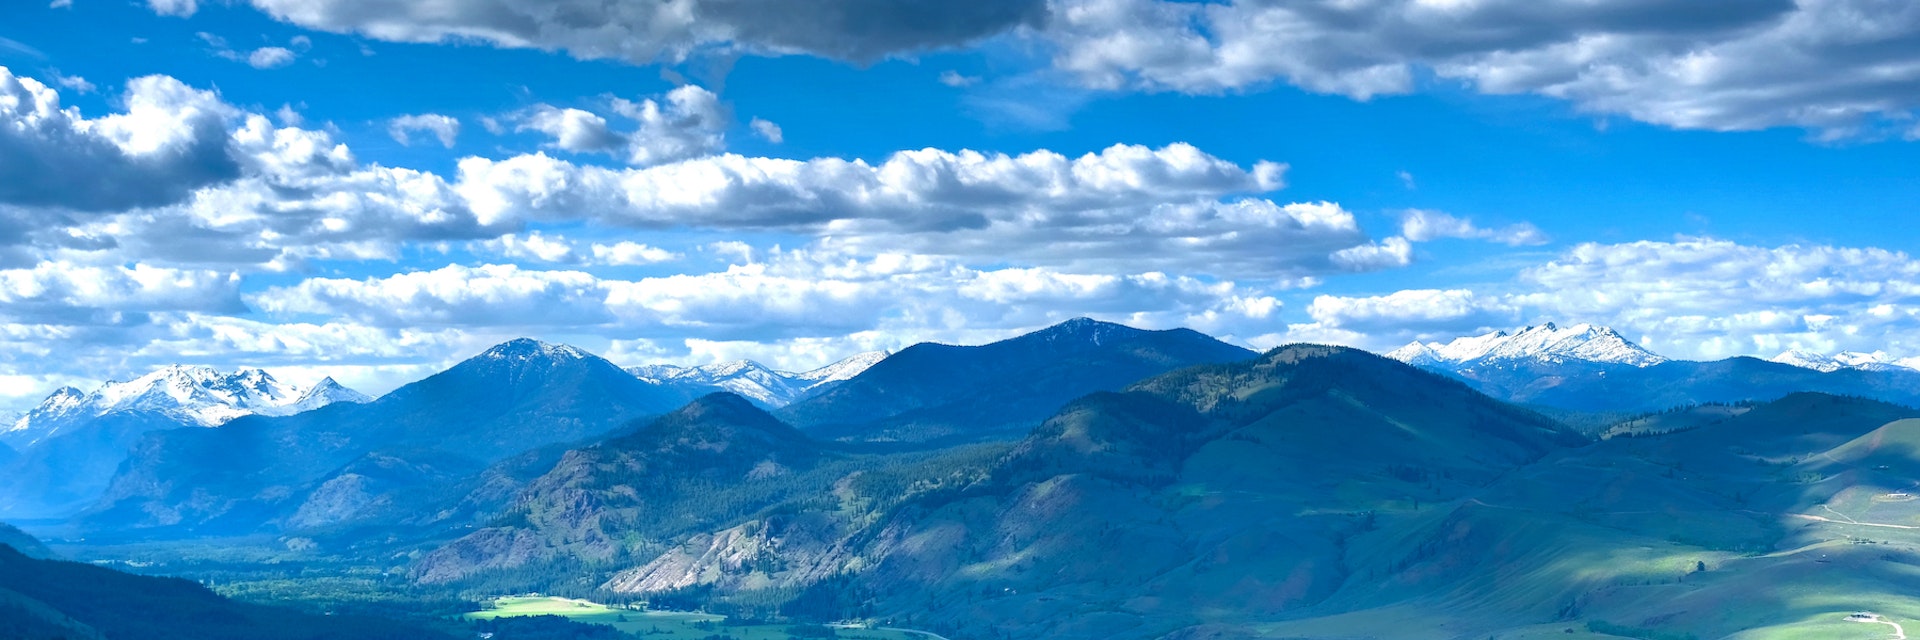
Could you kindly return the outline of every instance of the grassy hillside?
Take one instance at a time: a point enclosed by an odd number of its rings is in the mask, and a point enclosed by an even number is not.
[[[609,587],[644,595],[704,589],[712,600],[747,602],[770,598],[801,602],[822,588],[843,607],[957,637],[1155,637],[1191,626],[1281,617],[1329,598],[1349,577],[1343,552],[1360,535],[1429,516],[1435,505],[1459,498],[1521,465],[1586,440],[1533,413],[1494,402],[1456,382],[1357,351],[1301,346],[1276,351],[1251,362],[1195,368],[1151,379],[1124,393],[1093,394],[1067,406],[976,477],[947,487],[871,494],[856,482],[837,485],[833,501],[809,513],[755,520],[690,540],[679,549],[617,576]]]
[[[43,559],[53,557],[52,553],[41,541],[21,530],[5,523],[0,523],[0,545],[5,545],[30,558]]]
[[[1920,412],[1877,402],[1803,393],[1684,431],[1613,439],[1550,456],[1433,515],[1434,523],[1359,542],[1348,557],[1363,580],[1351,581],[1302,620],[1262,625],[1263,631],[1280,635],[1394,636],[1415,638],[1504,637],[1534,625],[1558,625],[1642,638],[1874,638],[1887,629],[1846,621],[1848,614],[1868,609],[1902,624],[1920,617],[1920,535],[1920,511],[1909,509],[1905,490],[1920,467],[1909,443],[1920,442]]]
[[[428,629],[389,621],[338,616],[316,616],[287,610],[235,602],[219,597],[198,584],[181,580],[131,575],[85,564],[28,558],[7,546],[0,546],[0,636],[11,639],[98,638],[109,640],[421,640],[450,637]]]

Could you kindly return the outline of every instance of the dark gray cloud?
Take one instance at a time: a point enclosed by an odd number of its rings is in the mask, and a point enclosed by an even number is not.
[[[1090,86],[1107,89],[1217,93],[1245,90],[1276,82],[1360,99],[1414,91],[1422,72],[1465,83],[1487,94],[1532,93],[1568,100],[1584,111],[1625,115],[1641,121],[1682,128],[1744,130],[1788,125],[1813,129],[1827,136],[1920,135],[1910,127],[1920,103],[1920,4],[1896,0],[1326,0],[1294,2],[1252,0],[1212,3],[1169,2],[1161,0],[1052,0],[1053,17],[1043,35],[1057,46],[1055,65]]]
[[[958,45],[1022,26],[1042,25],[1048,12],[1042,0],[839,0],[828,2],[816,0],[704,0],[695,5],[698,16],[731,26],[737,41],[849,60],[872,60],[894,53]]]
[[[210,93],[191,89],[168,77],[139,78],[129,84],[126,112],[89,121],[71,109],[61,109],[57,93],[37,80],[17,76],[0,66],[0,204],[97,212],[166,205],[184,200],[196,188],[237,178],[241,168],[230,152],[226,119],[232,112]]]
[[[676,0],[613,2],[605,0],[452,0],[428,3],[405,0],[250,0],[254,6],[279,19],[312,29],[357,34],[389,41],[424,42],[475,39],[501,46],[563,51],[577,57],[619,59],[636,62],[675,61],[703,48],[768,52],[800,52],[851,60],[870,60],[893,54],[957,45],[1025,25],[1039,25],[1048,13],[1045,0]]]

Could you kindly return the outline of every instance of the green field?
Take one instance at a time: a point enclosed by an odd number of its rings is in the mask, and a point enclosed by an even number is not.
[[[621,609],[583,600],[544,596],[519,596],[495,599],[492,608],[466,614],[466,618],[478,620],[512,617],[550,615],[560,616],[578,622],[611,626],[624,632],[654,640],[698,640],[718,634],[742,640],[787,640],[794,637],[786,631],[790,625],[782,624],[760,625],[727,625],[723,616],[702,613]],[[836,637],[851,640],[935,640],[939,636],[910,630],[839,627]]]

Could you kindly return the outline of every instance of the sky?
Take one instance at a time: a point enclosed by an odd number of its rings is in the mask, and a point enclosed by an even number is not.
[[[1920,5],[1900,0],[975,0],[23,0],[0,7],[0,410],[23,410],[60,385],[88,387],[174,363],[264,368],[295,382],[330,376],[369,393],[385,392],[515,336],[575,344],[625,365],[753,360],[794,371],[923,340],[977,345],[1082,315],[1147,328],[1189,327],[1256,349],[1305,340],[1375,349],[1548,322],[1605,324],[1667,357],[1709,359],[1796,349],[1920,355],[1920,225]]]

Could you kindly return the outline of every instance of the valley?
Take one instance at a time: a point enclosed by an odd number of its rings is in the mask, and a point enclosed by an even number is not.
[[[1474,381],[1350,349],[1299,344],[1252,355],[1195,339],[1079,320],[991,348],[900,352],[786,408],[721,389],[661,387],[578,349],[515,341],[370,403],[146,434],[97,504],[65,519],[23,521],[51,553],[137,574],[185,577],[239,601],[435,626],[497,624],[500,638],[551,632],[548,614],[643,637],[760,637],[943,638],[1742,638],[1858,637],[1860,610],[1901,626],[1920,618],[1920,411],[1899,404],[1813,392],[1708,399],[1640,415],[1630,394],[1603,409],[1631,416],[1589,430],[1479,392]],[[1130,371],[1131,380],[1064,375],[1062,367]],[[862,419],[822,418],[858,405],[873,408]],[[939,368],[981,372],[932,379]]]

